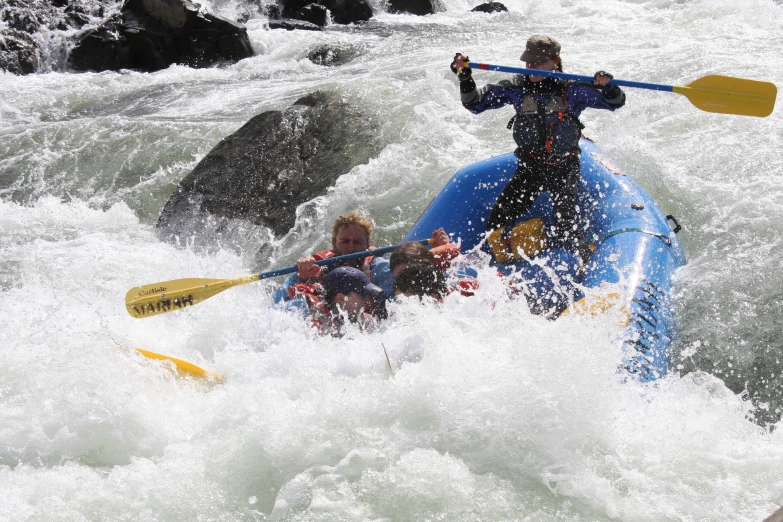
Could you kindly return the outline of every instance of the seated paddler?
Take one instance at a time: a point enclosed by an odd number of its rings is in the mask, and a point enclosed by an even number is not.
[[[456,267],[452,269],[451,262],[460,255],[460,248],[452,242],[430,249],[417,242],[409,242],[401,245],[392,252],[389,261],[389,267],[394,277],[393,290],[395,295],[416,296],[428,296],[436,300],[440,300],[448,294],[457,291],[467,296],[471,296],[478,286],[476,269],[468,267]],[[435,233],[445,233],[442,228]]]
[[[289,303],[299,303],[298,308],[311,319],[313,325],[320,333],[336,336],[341,336],[347,323],[355,324],[362,330],[374,329],[380,321],[387,317],[386,304],[387,299],[383,290],[372,283],[367,275],[356,267],[341,266],[330,270],[321,283],[297,284],[290,288],[293,299]]]

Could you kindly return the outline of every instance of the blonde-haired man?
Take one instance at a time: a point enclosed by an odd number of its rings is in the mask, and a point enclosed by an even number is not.
[[[366,218],[355,212],[351,212],[346,214],[338,216],[333,225],[332,232],[331,249],[317,253],[298,259],[296,263],[298,270],[296,274],[300,282],[317,281],[323,278],[323,268],[314,263],[319,260],[337,256],[346,255],[371,249],[372,231],[372,223]],[[351,266],[363,270],[369,277],[373,256],[366,257],[340,263],[332,266]]]
[[[277,303],[289,301],[296,295],[298,291],[306,290],[306,286],[322,282],[327,270],[342,266],[350,266],[361,270],[377,285],[389,292],[392,285],[393,277],[388,268],[388,262],[380,257],[369,256],[333,264],[328,267],[318,266],[316,262],[324,259],[374,249],[371,245],[373,227],[369,219],[355,212],[351,212],[337,217],[332,226],[332,249],[315,253],[299,259],[296,261],[297,271],[273,294],[273,300]]]

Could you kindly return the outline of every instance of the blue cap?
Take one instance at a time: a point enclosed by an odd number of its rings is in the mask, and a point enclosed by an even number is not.
[[[329,271],[325,277],[323,283],[326,293],[327,299],[332,299],[339,293],[347,294],[351,292],[355,292],[361,296],[378,300],[382,300],[384,296],[383,290],[379,287],[373,284],[367,275],[359,269],[353,267],[343,266]]]

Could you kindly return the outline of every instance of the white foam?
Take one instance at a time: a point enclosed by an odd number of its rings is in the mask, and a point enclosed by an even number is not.
[[[379,119],[383,152],[344,176],[325,196],[301,208],[295,232],[273,241],[270,268],[284,267],[303,253],[327,245],[323,235],[336,214],[357,208],[374,218],[378,245],[395,244],[456,168],[512,149],[507,110],[474,116],[462,109],[448,63],[457,50],[477,60],[514,65],[527,35],[550,31],[562,41],[567,71],[588,74],[603,67],[623,79],[684,84],[710,72],[783,83],[779,57],[780,5],[759,1],[738,5],[712,0],[690,2],[507,2],[510,13],[493,16],[466,13],[475,3],[454,0],[443,13],[421,18],[380,14],[367,30],[338,28],[319,33],[270,31],[259,18],[247,25],[258,56],[224,68],[196,70],[176,66],[157,73],[45,74],[22,77],[0,74],[0,314],[0,520],[94,519],[231,520],[269,517],[286,520],[761,520],[780,504],[781,434],[764,430],[746,418],[758,411],[706,370],[725,377],[735,390],[757,361],[774,367],[781,335],[776,312],[780,285],[781,141],[779,113],[763,119],[703,113],[679,95],[628,90],[628,106],[614,114],[585,113],[586,132],[686,226],[682,237],[691,265],[680,274],[675,303],[680,326],[674,359],[689,375],[673,374],[652,387],[620,382],[613,318],[552,321],[529,315],[525,302],[510,298],[491,270],[482,269],[477,297],[450,296],[440,305],[406,301],[390,305],[392,316],[377,333],[350,331],[341,339],[319,336],[300,317],[269,309],[273,281],[235,287],[187,310],[137,321],[124,311],[123,296],[132,286],[185,277],[235,277],[256,271],[245,252],[199,253],[161,243],[150,226],[174,186],[213,145],[262,110],[280,109],[316,87],[335,89]],[[223,385],[174,377],[168,364],[141,357],[134,347],[175,356],[226,375]],[[342,67],[322,68],[307,61],[307,52],[324,43],[356,46],[360,55]],[[214,2],[213,10],[240,11],[242,2]],[[475,72],[480,84],[503,75]],[[247,234],[247,251],[261,237]],[[391,379],[383,347],[396,374]]]

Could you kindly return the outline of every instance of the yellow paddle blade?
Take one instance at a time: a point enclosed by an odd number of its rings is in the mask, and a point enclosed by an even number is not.
[[[217,381],[221,381],[222,377],[215,373],[201,368],[193,364],[183,360],[152,352],[136,348],[137,351],[146,357],[153,359],[170,361],[175,364],[175,365],[179,371],[201,378],[213,379]]]
[[[777,91],[776,87],[773,83],[716,75],[710,75],[698,79],[685,86],[673,86],[672,91],[685,95],[694,106],[708,112],[766,117],[771,114],[774,108]]]
[[[126,295],[126,308],[129,314],[136,318],[144,318],[181,309],[195,305],[231,287],[252,282],[259,281],[259,274],[233,279],[220,279],[190,278],[167,281],[132,288]]]

